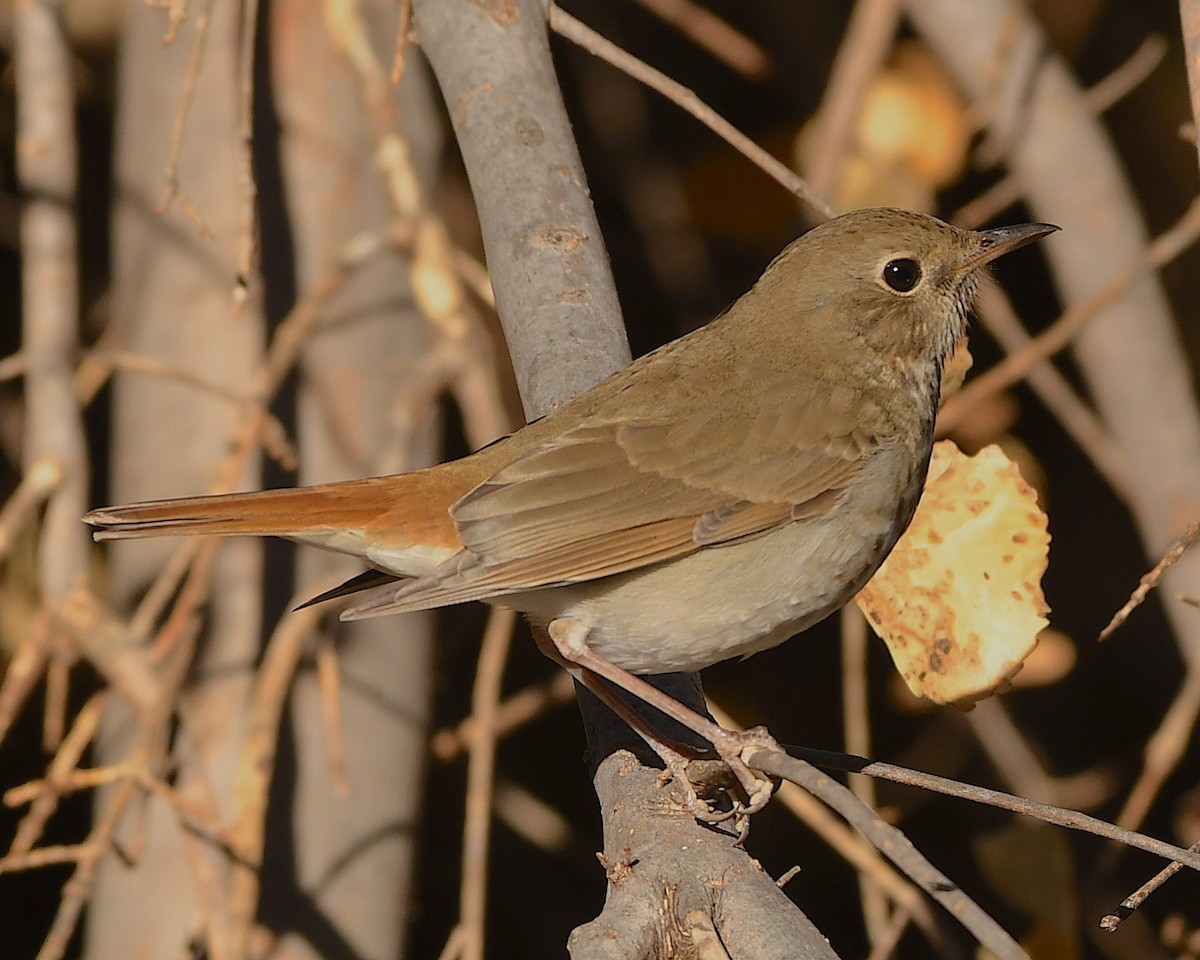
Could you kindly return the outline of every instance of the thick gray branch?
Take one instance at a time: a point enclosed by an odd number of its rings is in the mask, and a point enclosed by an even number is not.
[[[415,0],[414,8],[420,41],[433,66],[450,112],[479,212],[496,299],[527,417],[533,419],[629,363],[630,354],[608,261],[549,54],[544,6],[536,0],[476,4],[455,0]]]
[[[536,0],[414,0],[416,30],[446,99],[476,201],[498,305],[527,416],[535,417],[591,386],[628,362],[629,353],[611,274],[549,54],[545,6]],[[778,954],[761,949],[766,939],[790,957],[834,957],[822,937],[729,837],[702,829],[689,814],[671,811],[658,771],[638,765],[628,753],[609,753],[620,732],[604,734],[605,746],[598,746],[599,708],[584,699],[591,752],[606,759],[596,774],[610,865],[629,852],[632,882],[620,891],[613,884],[603,915],[574,936],[571,953],[578,958],[669,955],[670,933],[648,918],[687,923],[688,913],[702,926],[729,928],[731,957],[770,957]],[[661,844],[668,818],[674,856],[667,857]],[[688,705],[704,710],[697,683]],[[676,690],[689,687],[688,678],[677,678]],[[719,891],[725,882],[731,889],[723,901]],[[693,855],[704,848],[703,864]]]

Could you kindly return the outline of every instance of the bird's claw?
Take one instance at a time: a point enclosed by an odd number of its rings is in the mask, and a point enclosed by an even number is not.
[[[712,801],[701,796],[686,768],[694,761],[676,751],[657,743],[656,749],[665,762],[664,781],[670,777],[684,792],[684,806],[698,821],[708,824],[720,824],[733,820],[738,832],[738,843],[743,842],[748,834],[750,817],[764,808],[773,794],[775,785],[773,781],[754,772],[741,755],[751,747],[764,745],[758,730],[743,734],[726,731],[730,738],[715,746],[724,767],[736,782],[735,788],[723,791],[728,807],[718,809]]]

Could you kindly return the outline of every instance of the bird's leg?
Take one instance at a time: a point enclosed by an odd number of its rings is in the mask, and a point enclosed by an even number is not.
[[[745,792],[748,804],[734,813],[743,817],[762,809],[770,799],[774,786],[770,780],[756,775],[745,762],[742,755],[751,747],[766,746],[781,749],[762,727],[743,732],[730,731],[690,709],[635,675],[612,663],[587,646],[588,628],[580,621],[562,618],[550,622],[547,632],[559,657],[579,670],[571,672],[645,738],[667,764],[672,773],[682,774],[681,763],[686,766],[686,759],[673,746],[664,744],[661,734],[651,729],[642,717],[631,718],[632,711],[600,684],[588,683],[588,673],[603,678],[665,714],[712,743],[721,759],[725,761]],[[664,753],[659,747],[665,747],[671,756]]]
[[[726,811],[714,811],[699,795],[686,770],[691,760],[684,754],[684,746],[672,740],[650,723],[647,719],[614,693],[610,685],[602,680],[596,673],[564,658],[553,640],[546,642],[549,633],[534,629],[534,636],[539,648],[546,656],[565,670],[577,681],[582,684],[637,733],[665,764],[664,778],[673,778],[685,791],[687,808],[697,819],[712,823],[722,822],[739,814],[736,808]]]

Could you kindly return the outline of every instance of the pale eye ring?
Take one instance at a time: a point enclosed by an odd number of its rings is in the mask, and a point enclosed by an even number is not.
[[[922,273],[919,263],[915,259],[908,257],[900,257],[888,261],[884,266],[882,272],[882,278],[885,284],[892,290],[898,293],[909,293],[917,286],[921,279]]]

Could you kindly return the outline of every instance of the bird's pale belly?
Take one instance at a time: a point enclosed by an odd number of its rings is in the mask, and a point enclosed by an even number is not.
[[[728,658],[745,656],[778,644],[838,609],[853,597],[887,555],[909,517],[903,505],[889,504],[887,509],[858,511],[836,508],[828,516],[798,521],[763,536],[720,547],[704,549],[664,564],[600,580],[498,599],[544,624],[558,618],[573,618],[588,627],[587,643],[596,653],[634,673],[690,672]]]

